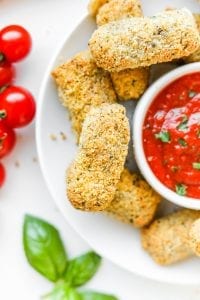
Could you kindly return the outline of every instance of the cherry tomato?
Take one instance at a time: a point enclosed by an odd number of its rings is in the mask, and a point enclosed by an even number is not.
[[[3,61],[1,62],[0,63],[0,87],[4,86],[8,84],[11,84],[13,79],[14,79],[15,74],[15,70],[13,66],[8,62],[7,61]]]
[[[14,130],[10,128],[2,121],[0,121],[0,158],[4,157],[5,156],[10,153],[14,146],[16,141],[16,136]]]
[[[30,51],[31,50],[32,42],[31,37],[27,30],[21,26],[17,25],[11,25],[4,28],[0,31],[0,50],[5,56],[9,62],[16,62],[26,57]]]
[[[0,163],[0,189],[2,187],[5,181],[6,174],[5,169],[2,163]]]
[[[23,88],[18,86],[11,86],[7,88],[1,93],[0,94],[0,115],[4,120],[7,125],[12,128],[17,128],[22,127],[26,125],[31,122],[35,115],[36,107],[34,99],[30,92]]]

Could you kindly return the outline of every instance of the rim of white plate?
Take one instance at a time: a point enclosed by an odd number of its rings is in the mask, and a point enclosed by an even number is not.
[[[90,16],[85,15],[78,23],[74,29],[72,30],[70,34],[66,34],[61,42],[58,47],[49,63],[47,68],[41,85],[37,104],[36,125],[35,129],[36,137],[36,142],[39,161],[40,167],[45,181],[48,189],[51,195],[62,214],[64,218],[80,237],[87,242],[89,246],[90,246],[102,256],[116,265],[127,271],[131,274],[137,275],[143,278],[159,282],[180,285],[196,285],[200,283],[200,281],[190,281],[192,282],[184,281],[172,281],[169,276],[165,278],[165,281],[158,276],[150,276],[138,270],[130,270],[125,266],[121,263],[115,259],[111,259],[105,252],[100,250],[88,239],[84,235],[84,234],[79,232],[78,228],[67,219],[65,213],[63,206],[57,201],[57,197],[54,193],[54,191],[48,178],[48,173],[42,159],[42,147],[40,133],[40,122],[42,114],[43,101],[44,97],[45,90],[52,68],[62,49],[67,42],[73,35],[82,25],[82,23]]]

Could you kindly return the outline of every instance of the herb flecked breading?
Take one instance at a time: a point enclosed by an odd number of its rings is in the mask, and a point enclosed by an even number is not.
[[[141,17],[143,14],[140,0],[109,0],[107,3],[101,6],[96,17],[96,21],[98,26],[101,26],[111,22],[131,17]]]
[[[200,211],[196,211],[187,209],[182,210],[177,212],[156,220],[148,227],[142,230],[142,243],[143,247],[152,257],[158,264],[164,265],[168,265],[185,259],[194,254],[190,246],[188,234],[193,222],[200,218]]]
[[[89,44],[91,52],[97,65],[111,72],[118,72],[122,70],[131,68],[132,69],[149,66],[153,64],[170,61],[186,56],[194,52],[200,45],[200,37],[193,16],[189,10],[185,9],[178,10],[166,11],[152,17],[136,18],[130,18],[109,23],[109,24],[99,27],[94,33],[91,38]]]
[[[189,240],[190,246],[194,253],[198,256],[200,256],[200,219],[199,219],[195,221],[192,225],[189,232]]]
[[[80,138],[79,151],[73,163],[67,172],[67,194],[69,199],[75,208],[76,208],[88,211],[103,211],[109,206],[114,197],[121,174],[124,168],[124,165],[128,150],[128,146],[130,135],[129,123],[125,113],[125,109],[119,104],[108,105],[105,104],[98,108],[92,108],[88,114],[83,124],[83,128]]]
[[[184,61],[188,63],[197,62],[199,62],[200,60],[200,46],[196,51],[187,57],[184,58]],[[200,35],[200,14],[194,14],[194,16],[197,26],[199,33]]]
[[[101,6],[108,2],[110,0],[90,0],[88,6],[88,11],[91,16],[95,17],[97,14]]]
[[[72,126],[78,137],[80,136],[81,131],[83,122],[85,118],[91,107],[98,106],[105,103],[116,103],[116,96],[114,91],[109,73],[97,67],[94,61],[91,56],[89,51],[83,51],[64,64],[56,68],[52,73],[58,87],[59,94],[61,102],[68,110],[71,118]]]
[[[139,99],[140,96],[144,93],[148,86],[149,82],[149,69],[147,68],[140,68],[136,69],[129,69],[118,72],[115,72],[111,73],[111,76],[114,88],[116,93],[121,101],[124,101],[132,99]]]
[[[111,73],[111,77],[115,91],[118,97],[122,101],[133,99],[137,99],[143,94],[147,87],[149,82],[149,68],[139,68],[137,69],[127,69],[120,72],[115,72]],[[97,26],[101,26],[111,22],[127,18],[134,17],[139,17],[143,16],[140,0],[109,0],[107,3],[101,6],[96,17]]]
[[[139,228],[143,227],[151,222],[154,216],[159,203],[160,203],[161,199],[160,195],[157,194],[141,176],[136,173],[132,174],[125,168],[121,175],[120,181],[118,182],[117,189],[114,199],[111,203],[107,210],[108,213],[113,216],[125,223],[131,224],[135,227]]]

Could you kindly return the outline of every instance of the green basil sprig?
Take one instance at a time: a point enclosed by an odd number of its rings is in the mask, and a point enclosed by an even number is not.
[[[81,296],[79,294],[75,289],[71,287],[67,284],[63,283],[55,287],[51,293],[41,298],[44,300],[81,300]]]
[[[93,251],[91,251],[73,259],[68,261],[67,255],[59,233],[55,227],[43,220],[33,216],[26,215],[24,220],[23,231],[23,238],[24,250],[27,258],[32,267],[48,279],[56,283],[52,292],[42,298],[46,300],[117,300],[117,298],[111,295],[107,295],[92,291],[77,291],[76,288],[84,284],[92,278],[99,268],[101,261],[101,257]]]
[[[74,288],[70,287],[68,284],[64,283],[61,284],[55,287],[51,293],[47,295],[42,298],[44,300],[117,300],[117,298],[115,296],[111,295],[107,295],[105,294],[92,291],[77,292]]]
[[[38,218],[28,215],[27,214],[24,221],[23,234],[23,241],[25,253],[28,260],[32,267],[40,273],[51,281],[55,282],[62,277],[67,266],[67,256],[62,242],[59,234],[57,230],[50,224]]]
[[[108,295],[104,294],[91,291],[86,291],[81,293],[80,294],[80,299],[83,300],[117,300],[117,298],[116,297],[112,295]]]
[[[93,252],[89,252],[87,253],[82,255],[70,261],[69,261],[65,276],[65,279],[70,285],[75,286],[80,286],[84,284],[92,278],[97,271],[100,265],[101,260],[100,256]]]

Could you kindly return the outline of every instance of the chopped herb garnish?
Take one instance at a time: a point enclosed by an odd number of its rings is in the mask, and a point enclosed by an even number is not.
[[[187,142],[182,138],[179,138],[178,141],[179,144],[184,147],[187,146]]]
[[[166,158],[163,162],[163,165],[167,165],[168,164],[168,160]]]
[[[178,184],[174,187],[176,188],[176,193],[181,196],[182,196],[186,195],[186,191],[187,187],[183,184]]]
[[[194,91],[190,90],[188,93],[189,98],[191,98],[195,97],[198,93]]]
[[[155,133],[155,138],[158,139],[160,139],[162,142],[167,143],[170,141],[170,136],[169,132],[165,131],[162,131],[160,132],[156,134]]]
[[[187,125],[188,121],[188,117],[185,115],[182,119],[181,123],[177,126],[177,129],[181,131],[183,131],[187,129],[189,127]]]
[[[193,168],[199,170],[200,170],[200,162],[194,162],[193,164]]]
[[[198,129],[197,132],[197,137],[200,138],[200,129]]]
[[[2,109],[1,111],[0,109],[0,119],[5,119],[7,115],[6,110]]]
[[[172,166],[171,169],[173,172],[177,172],[180,168],[181,167],[176,166]]]

